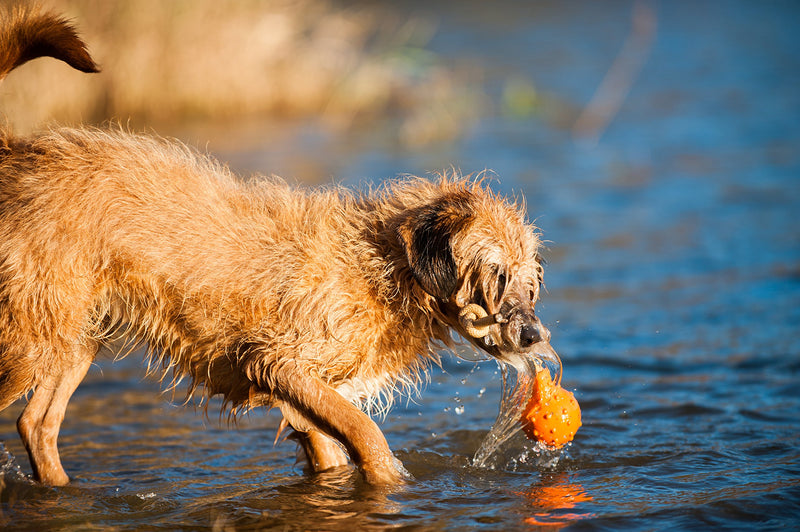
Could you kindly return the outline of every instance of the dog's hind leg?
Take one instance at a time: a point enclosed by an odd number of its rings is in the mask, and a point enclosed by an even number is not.
[[[61,464],[57,444],[58,435],[70,398],[84,377],[97,351],[97,345],[80,345],[75,347],[73,356],[66,360],[61,368],[52,368],[44,379],[36,385],[33,395],[17,421],[18,431],[28,453],[35,478],[44,484],[58,486],[67,484],[69,479]]]

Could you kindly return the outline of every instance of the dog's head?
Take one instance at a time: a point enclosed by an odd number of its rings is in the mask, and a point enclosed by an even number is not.
[[[534,312],[542,283],[543,270],[539,253],[540,241],[536,228],[525,220],[524,206],[499,197],[478,183],[462,182],[449,183],[438,197],[411,210],[397,229],[397,235],[404,249],[410,270],[416,282],[435,301],[433,305],[441,319],[476,346],[499,360],[518,366],[522,355],[530,355],[556,362],[558,357],[549,345],[550,335]]]

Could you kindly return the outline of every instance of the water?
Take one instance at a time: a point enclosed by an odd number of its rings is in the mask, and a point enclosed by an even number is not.
[[[18,407],[0,413],[0,435],[16,460],[1,452],[0,522],[10,529],[252,530],[257,529],[553,529],[791,529],[800,526],[800,352],[797,333],[800,322],[800,39],[795,29],[799,9],[792,2],[655,2],[656,37],[624,103],[596,142],[573,139],[570,126],[606,73],[630,28],[631,3],[621,3],[441,3],[403,8],[436,15],[440,22],[432,47],[443,57],[489,65],[484,81],[495,110],[468,129],[457,143],[404,151],[374,132],[327,136],[300,125],[292,145],[266,142],[256,150],[222,154],[235,165],[299,176],[310,166],[353,183],[455,165],[466,171],[493,168],[500,176],[494,187],[504,192],[523,192],[548,241],[546,289],[539,311],[563,363],[563,386],[574,392],[582,407],[583,425],[571,446],[559,453],[540,451],[519,440],[509,441],[491,467],[474,467],[471,460],[497,416],[503,376],[494,363],[445,360],[417,399],[402,401],[381,424],[390,444],[415,479],[405,487],[377,492],[352,475],[303,476],[290,441],[272,447],[278,416],[256,412],[234,428],[161,395],[134,356],[116,364],[100,362],[72,400],[60,438],[63,462],[75,481],[67,488],[51,489],[31,484],[24,475],[30,470],[13,428]],[[531,115],[507,112],[501,100],[510,78],[532,80],[546,102]]]

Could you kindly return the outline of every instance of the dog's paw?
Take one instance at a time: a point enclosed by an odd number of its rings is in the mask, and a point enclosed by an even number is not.
[[[374,486],[383,486],[400,485],[413,478],[410,473],[406,470],[401,461],[393,456],[386,460],[365,461],[359,468],[366,482]]]

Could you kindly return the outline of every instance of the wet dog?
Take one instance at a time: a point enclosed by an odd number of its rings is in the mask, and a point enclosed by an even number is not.
[[[258,406],[277,407],[296,434],[315,472],[354,462],[370,484],[401,482],[405,474],[369,413],[388,408],[397,389],[412,387],[442,347],[453,345],[453,331],[500,361],[511,363],[547,345],[549,334],[533,312],[542,280],[537,229],[526,220],[524,206],[493,194],[481,180],[443,174],[434,180],[408,177],[362,193],[335,187],[316,189],[293,188],[277,178],[238,179],[219,163],[176,142],[112,129],[62,128],[23,138],[0,132],[0,410],[28,394],[29,399],[17,425],[38,481],[59,486],[69,481],[60,461],[56,441],[69,399],[102,346],[122,336],[146,345],[151,363],[176,379],[188,378],[190,394],[220,395],[232,415]],[[33,10],[17,10],[5,19],[0,34],[0,79],[29,59],[51,55],[86,73],[98,70],[72,26],[59,17]]]

